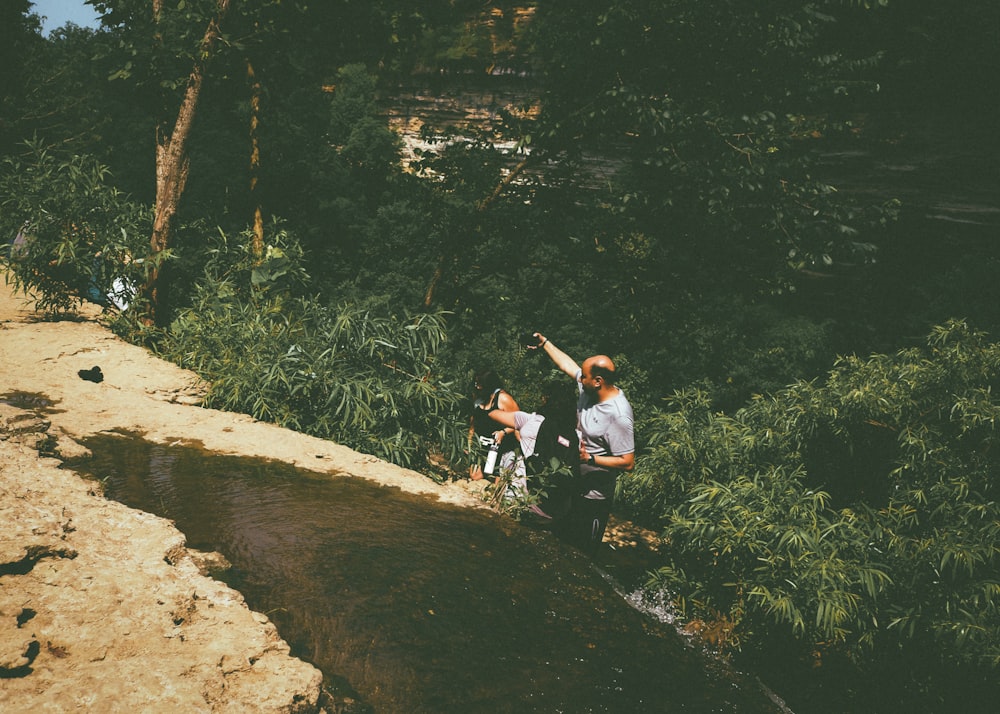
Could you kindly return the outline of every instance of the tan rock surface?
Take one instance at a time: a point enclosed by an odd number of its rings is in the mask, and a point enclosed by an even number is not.
[[[96,496],[91,485],[71,473],[59,470],[54,459],[40,460],[33,448],[7,440],[0,450],[0,606],[0,712],[22,712],[83,710],[107,712],[251,711],[316,712],[322,676],[314,667],[289,656],[288,647],[265,617],[249,611],[239,593],[201,574],[184,547],[184,538],[169,522]]]
[[[217,452],[277,459],[322,472],[352,474],[451,502],[477,506],[481,502],[459,487],[438,485],[423,476],[333,444],[236,415],[197,407],[202,388],[195,376],[122,341],[100,324],[100,310],[85,307],[78,319],[44,322],[6,287],[0,285],[0,401],[43,399],[49,405],[43,410],[0,404],[0,711],[189,712],[317,711],[322,676],[314,667],[288,655],[288,648],[265,616],[249,611],[239,593],[203,575],[172,523],[103,499],[92,483],[38,455],[38,446],[71,459],[87,456],[77,439],[112,430],[136,431],[161,444],[190,438]],[[100,384],[82,380],[77,371],[99,365],[106,379]]]
[[[438,484],[422,475],[330,442],[257,421],[247,416],[196,407],[204,388],[194,374],[155,357],[142,348],[124,342],[100,323],[101,309],[86,304],[75,321],[44,322],[19,298],[11,295],[8,287],[0,285],[0,394],[15,392],[45,395],[55,408],[45,415],[55,428],[76,439],[114,430],[137,431],[153,442],[164,443],[187,440],[199,441],[207,449],[222,453],[275,459],[320,472],[352,474],[411,492],[428,494],[451,503],[473,505],[481,503],[462,488]],[[78,371],[100,366],[105,380],[99,384],[80,379]]]

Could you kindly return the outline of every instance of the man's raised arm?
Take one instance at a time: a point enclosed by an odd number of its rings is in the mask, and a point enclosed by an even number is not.
[[[559,369],[575,379],[581,367],[569,356],[553,344],[550,340],[540,333],[533,333],[539,339],[539,344],[531,349],[542,349],[549,357]]]

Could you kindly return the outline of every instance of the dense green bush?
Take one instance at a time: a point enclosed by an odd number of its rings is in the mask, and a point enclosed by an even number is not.
[[[0,172],[0,233],[13,243],[4,253],[8,267],[7,278],[16,288],[34,297],[37,308],[48,313],[70,310],[87,299],[104,302],[116,278],[125,278],[134,285],[141,285],[147,263],[140,259],[147,255],[152,213],[148,207],[136,204],[110,184],[108,169],[87,156],[61,157],[37,141],[26,143],[22,155],[5,158]]]
[[[459,414],[460,397],[435,367],[435,356],[446,338],[442,313],[396,315],[385,303],[377,301],[331,306],[295,293],[307,280],[296,243],[278,232],[260,263],[254,261],[243,243],[232,247],[224,237],[208,262],[205,279],[196,286],[192,307],[181,310],[157,347],[164,356],[199,373],[211,383],[206,405],[249,414],[256,418],[334,441],[406,466],[424,467],[436,453],[449,460],[460,458],[465,429]]]
[[[670,562],[657,572],[656,582],[674,593],[689,617],[726,621],[731,644],[739,646],[782,630],[809,644],[842,647],[858,657],[925,648],[950,661],[1000,665],[1000,507],[996,493],[998,400],[993,392],[1000,376],[1000,346],[957,321],[935,330],[924,349],[908,349],[893,355],[841,359],[825,380],[798,383],[771,396],[758,398],[730,416],[711,411],[709,395],[693,390],[676,395],[670,408],[656,416],[650,429],[650,453],[624,488],[630,500],[645,512],[658,515],[670,547]]]

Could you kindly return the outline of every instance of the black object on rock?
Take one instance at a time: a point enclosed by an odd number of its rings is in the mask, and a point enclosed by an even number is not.
[[[103,382],[104,376],[99,366],[95,366],[87,371],[87,369],[79,370],[77,375],[82,379],[96,383]]]

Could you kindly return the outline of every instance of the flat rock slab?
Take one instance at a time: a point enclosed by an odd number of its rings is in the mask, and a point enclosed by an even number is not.
[[[134,432],[156,443],[196,442],[218,453],[274,459],[327,474],[349,474],[456,504],[482,506],[482,501],[459,486],[437,484],[423,475],[332,443],[231,413],[200,407],[206,386],[196,376],[116,337],[104,324],[101,309],[88,304],[66,319],[50,322],[34,312],[29,303],[0,282],[0,712],[72,711],[119,712],[318,712],[323,675],[311,665],[293,657],[268,618],[249,609],[239,593],[201,573],[211,566],[185,548],[183,536],[170,522],[104,499],[96,483],[87,481],[42,453],[71,461],[90,456],[78,440],[108,432]],[[104,379],[98,384],[79,375],[100,365]]]
[[[60,468],[55,459],[40,459],[34,449],[10,439],[0,442],[0,642],[0,711],[194,712],[199,711],[265,712],[317,712],[322,676],[318,669],[289,655],[289,648],[266,617],[248,610],[240,593],[203,575],[184,545],[184,538],[169,521],[108,501],[97,493],[96,484]]]

